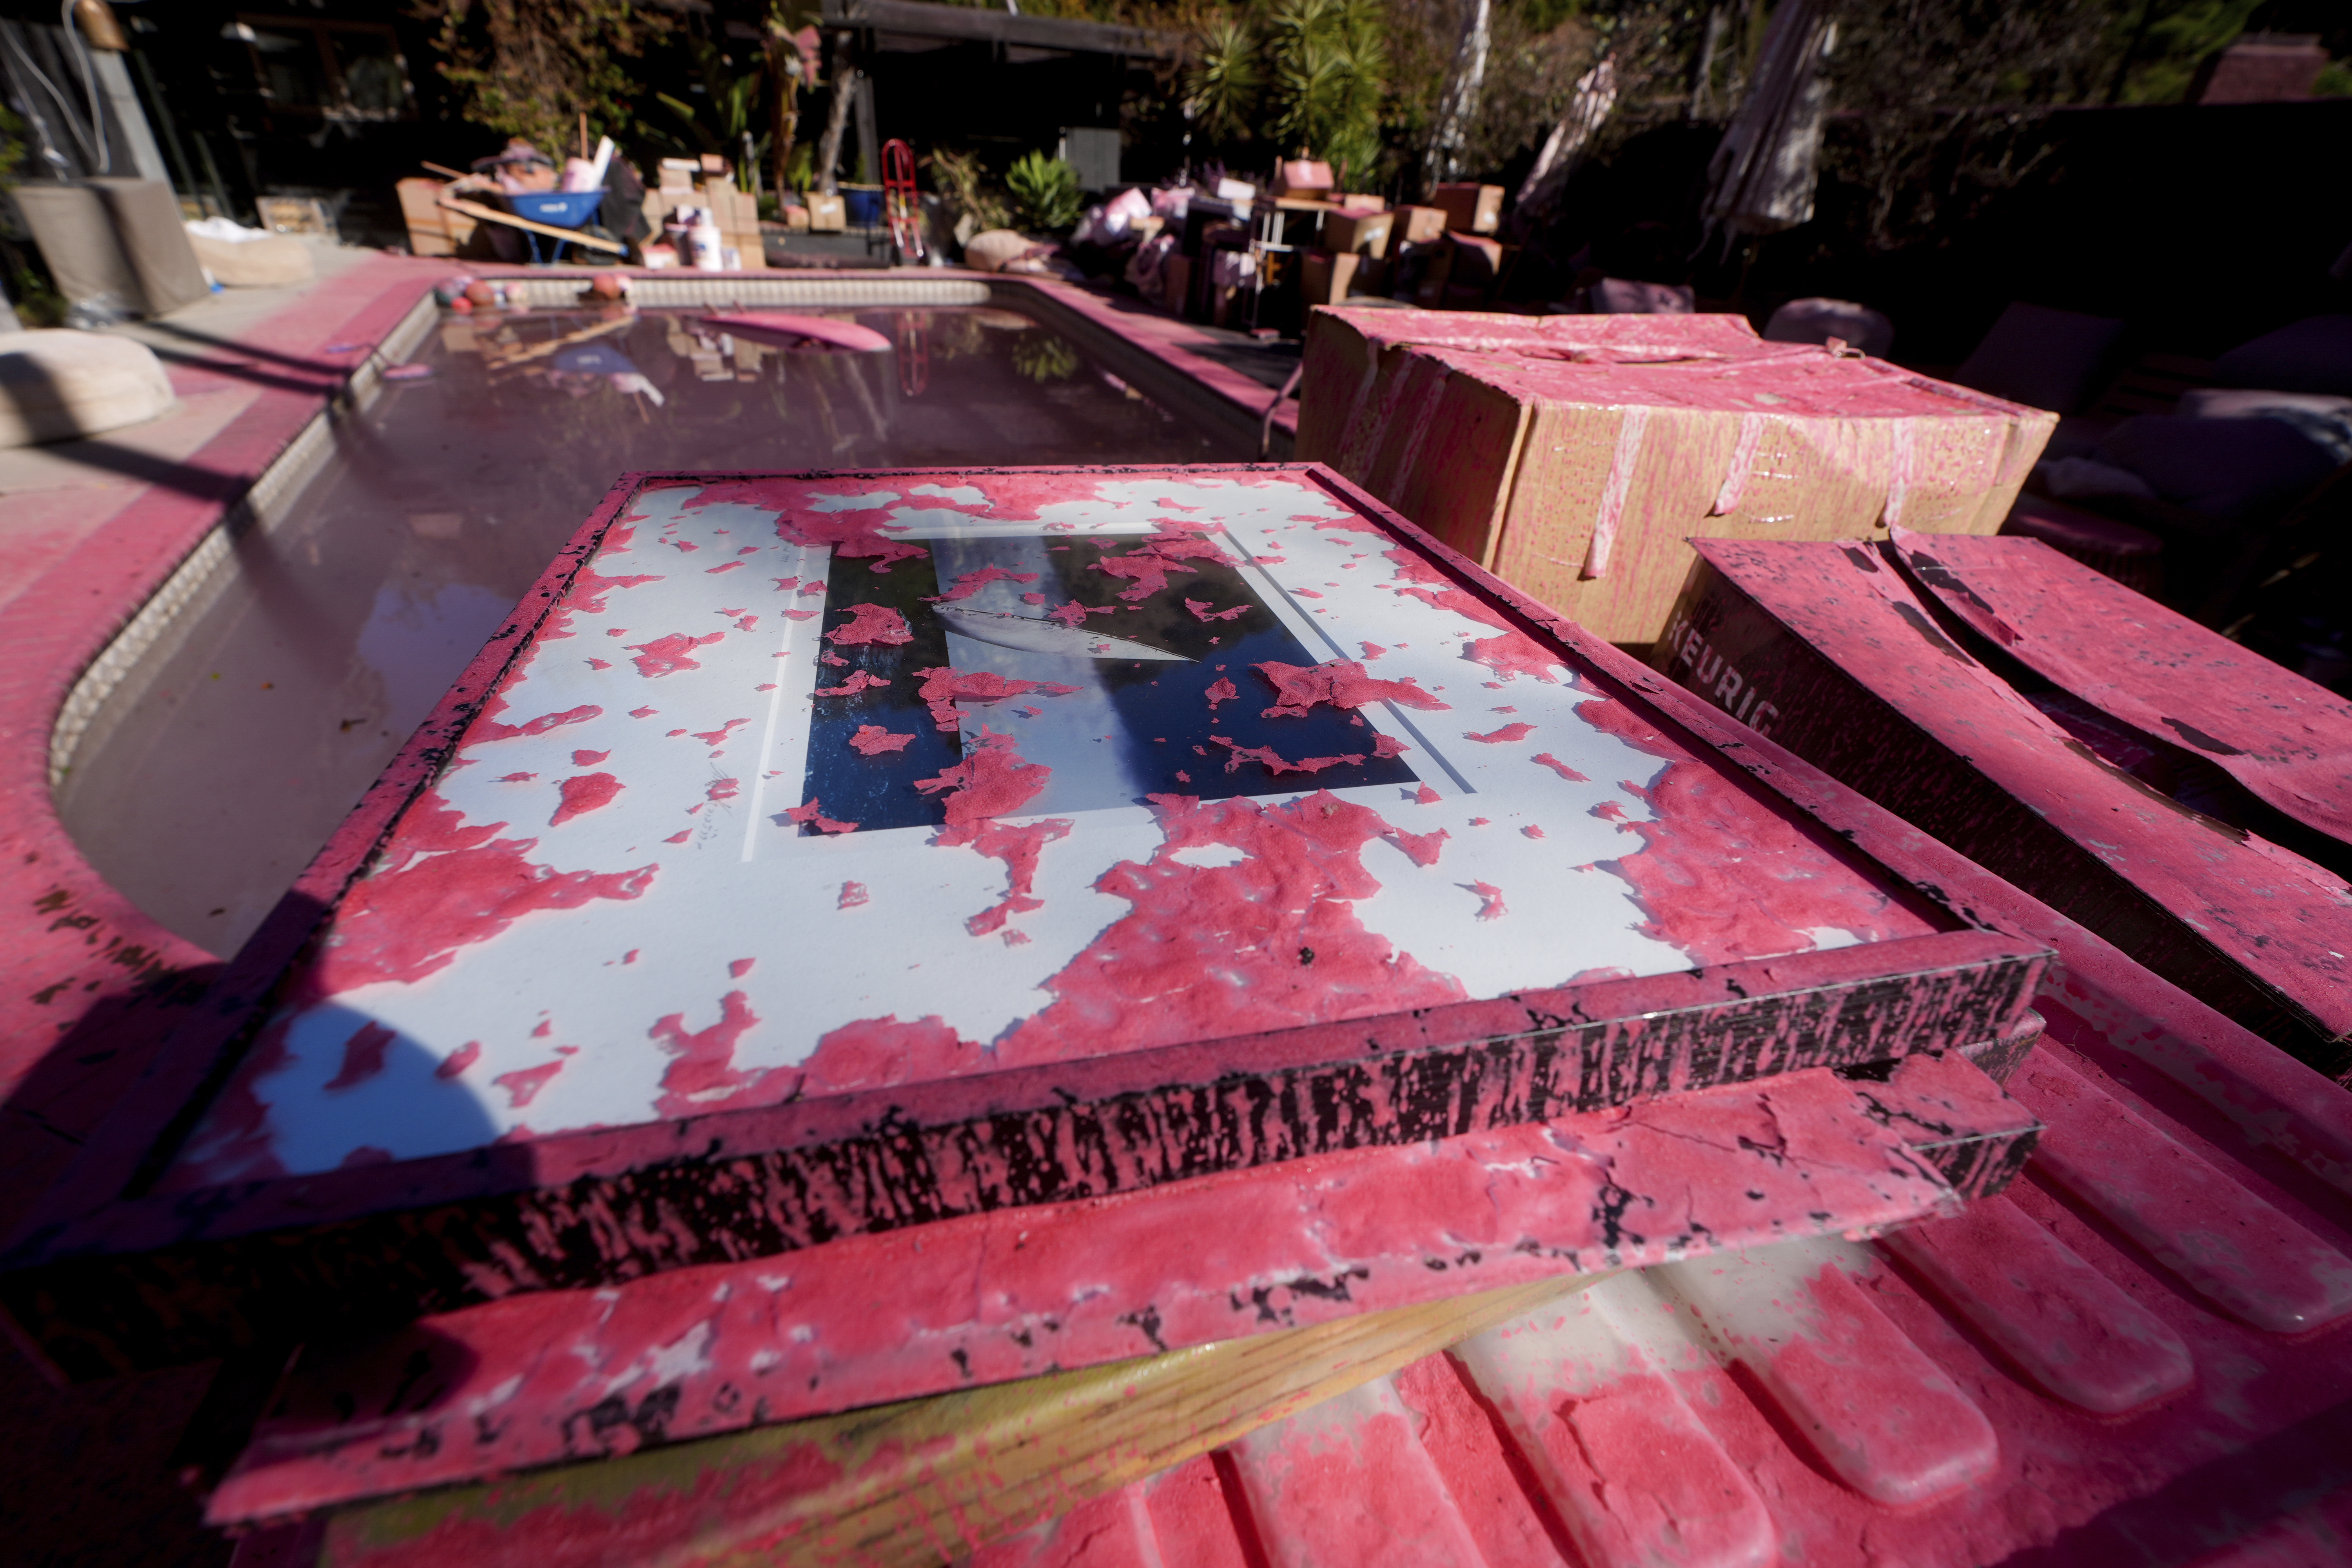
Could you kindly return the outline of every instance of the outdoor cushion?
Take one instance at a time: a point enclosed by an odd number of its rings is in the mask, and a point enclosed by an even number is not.
[[[2012,401],[2065,415],[2081,412],[2105,380],[2126,330],[2123,321],[2019,302],[2010,306],[1953,378],[1962,384]]]
[[[0,336],[0,447],[16,447],[93,435],[152,418],[170,406],[175,397],[160,361],[147,346],[126,337],[67,330],[34,330]]]
[[[2352,396],[2352,314],[2309,317],[2268,333],[2223,353],[2214,363],[2214,379],[2223,385]]]
[[[1892,322],[1884,314],[1856,302],[1825,298],[1790,300],[1775,310],[1762,335],[1767,341],[1799,343],[1824,343],[1833,337],[1871,356],[1883,358],[1890,352],[1895,335]]]
[[[1591,286],[1586,294],[1589,313],[1691,314],[1695,310],[1695,293],[1691,288],[1607,278]]]
[[[233,242],[193,232],[188,236],[199,262],[223,286],[236,288],[290,287],[310,282],[315,272],[311,248],[302,240],[273,234]]]
[[[2338,463],[2352,461],[2352,398],[2316,394],[2251,389],[2203,388],[2188,391],[2180,399],[2178,412],[2186,416],[2207,418],[2270,417],[2290,425],[2329,451]]]
[[[2232,521],[2260,521],[2278,514],[2337,467],[2329,452],[2294,426],[2274,418],[2198,418],[2175,416],[2143,416],[2125,421],[2100,446],[2098,459],[2137,474],[2161,499],[2193,510]]]

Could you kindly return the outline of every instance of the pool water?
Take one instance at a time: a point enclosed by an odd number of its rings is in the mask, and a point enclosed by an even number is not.
[[[64,824],[111,885],[177,934],[224,956],[242,944],[526,589],[624,471],[1225,461],[1250,457],[1177,419],[1088,363],[1069,342],[1016,313],[991,307],[821,310],[880,331],[895,346],[890,353],[785,353],[697,330],[697,312],[612,307],[448,315],[413,359],[429,377],[387,383],[380,398],[337,427],[335,454],[270,528],[246,530],[204,607],[185,616],[105,702],[56,794]]]

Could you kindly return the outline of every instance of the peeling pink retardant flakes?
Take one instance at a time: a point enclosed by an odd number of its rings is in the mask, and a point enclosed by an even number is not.
[[[936,1014],[912,1023],[900,1023],[893,1013],[881,1018],[856,1021],[828,1032],[803,1065],[803,1092],[845,1091],[947,1078],[986,1063],[983,1047],[961,1040]]]
[[[497,1076],[492,1082],[509,1092],[509,1109],[518,1110],[529,1106],[548,1082],[562,1069],[564,1063],[562,1058],[536,1068],[517,1070]]]
[[[1523,673],[1554,684],[1558,679],[1552,672],[1562,661],[1527,636],[1512,628],[1496,612],[1463,590],[1407,547],[1399,545],[1384,552],[1403,580],[1397,592],[1496,629],[1501,636],[1465,643],[1462,657],[1486,665],[1508,679]]]
[[[1222,678],[1205,689],[1205,693],[1212,713],[1221,702],[1238,699],[1238,689],[1229,679]]]
[[[1465,739],[1489,744],[1513,742],[1522,740],[1534,731],[1535,726],[1528,722],[1521,721],[1507,725],[1488,733],[1482,734],[1472,731],[1465,731]]]
[[[1026,932],[1020,930],[1015,929],[1007,931],[1003,933],[1003,940],[1005,945],[1009,947],[1029,944],[1032,940]]]
[[[608,760],[611,751],[593,751],[583,749],[575,749],[571,759],[575,766],[587,767],[595,765]]]
[[[665,838],[662,842],[669,844],[681,844],[686,842],[692,837],[692,833],[690,829],[678,832]]]
[[[731,777],[714,780],[707,785],[706,799],[709,802],[722,802],[734,798],[740,792],[740,781]]]
[[[730,962],[729,968],[730,977],[739,979],[750,973],[756,963],[756,958],[742,958]]]
[[[971,597],[990,582],[1005,581],[1026,584],[1035,582],[1040,574],[1036,573],[1014,573],[996,563],[990,563],[976,570],[959,575],[947,592],[930,600],[934,603],[954,603]],[[1043,595],[1036,595],[1033,602],[1042,602]]]
[[[1313,773],[1333,766],[1361,763],[1365,759],[1361,753],[1302,759],[1295,762],[1286,760],[1269,747],[1244,747],[1226,736],[1211,735],[1212,742],[1225,746],[1231,753],[1223,770],[1229,773],[1235,773],[1244,760],[1255,760],[1275,776],[1292,772]]]
[[[1043,691],[1049,695],[1067,695],[1080,689],[1061,683],[1009,679],[986,671],[964,674],[950,667],[935,667],[915,672],[921,678],[920,699],[927,704],[938,728],[942,731],[959,730],[961,721],[954,704],[960,701],[992,702],[1034,691]]]
[[[852,620],[825,634],[825,639],[840,646],[876,644],[898,646],[912,641],[912,635],[901,612],[891,606],[866,602],[851,607]]]
[[[650,679],[700,668],[698,661],[690,657],[696,648],[720,641],[726,634],[721,632],[693,638],[682,633],[673,633],[645,644],[626,646],[638,651],[639,655],[634,661],[641,676]]]
[[[1130,603],[1140,603],[1165,587],[1170,571],[1194,571],[1181,563],[1196,559],[1223,563],[1229,560],[1218,547],[1197,535],[1209,530],[1209,525],[1182,523],[1172,520],[1160,520],[1159,531],[1134,549],[1116,556],[1104,556],[1096,563],[1094,569],[1134,583],[1118,596]]]
[[[1056,1001],[1016,1028],[999,1048],[999,1066],[1052,1060],[1436,1005],[1463,997],[1458,982],[1427,969],[1360,924],[1350,901],[1377,894],[1380,885],[1360,863],[1363,846],[1391,829],[1377,813],[1323,792],[1276,807],[1242,796],[1203,805],[1192,796],[1150,795],[1164,840],[1149,863],[1120,862],[1096,880],[1097,889],[1129,900],[1134,908],[1045,984]],[[1198,867],[1175,858],[1185,851],[1217,845],[1241,850],[1244,858],[1225,867]]]
[[[688,510],[717,504],[738,503],[779,510],[776,534],[787,542],[809,546],[830,546],[836,557],[872,560],[874,572],[886,573],[893,562],[926,555],[924,549],[889,538],[878,531],[886,516],[878,508],[824,512],[793,504],[800,499],[797,489],[784,498],[774,497],[762,480],[722,480],[707,486],[684,505]]]
[[[397,1032],[380,1024],[371,1023],[362,1026],[346,1040],[341,1063],[336,1075],[321,1086],[324,1090],[332,1091],[350,1089],[378,1076],[383,1069],[387,1049],[397,1037]]]
[[[1536,754],[1531,760],[1552,770],[1565,781],[1574,783],[1590,783],[1588,776],[1563,763],[1549,752]]]
[[[1394,737],[1384,734],[1375,735],[1373,756],[1383,759],[1393,758],[1412,749],[1409,745]]]
[[[1624,826],[1644,842],[1641,850],[1616,858],[1615,869],[1633,886],[1637,903],[1649,917],[1643,932],[1676,947],[1703,965],[1814,950],[1816,928],[1836,928],[1867,942],[1930,933],[1932,925],[1847,869],[1829,850],[1736,784],[1677,750],[1664,735],[1619,702],[1599,698],[1578,705],[1583,720],[1667,764],[1652,786],[1622,785],[1648,805],[1654,820]]]
[[[1311,667],[1300,667],[1276,661],[1263,662],[1253,667],[1275,687],[1279,701],[1263,711],[1265,717],[1302,717],[1319,702],[1351,710],[1370,702],[1391,701],[1406,707],[1427,710],[1444,710],[1450,706],[1420,688],[1414,680],[1384,681],[1369,678],[1360,661],[1335,660]]]
[[[888,679],[877,677],[866,670],[856,670],[841,686],[831,688],[816,688],[814,694],[820,696],[853,696],[861,689],[883,687],[890,684]]]
[[[865,884],[853,880],[845,880],[841,886],[836,907],[844,910],[865,905],[869,901],[869,892]]]
[[[1448,830],[1441,828],[1427,834],[1412,834],[1400,829],[1391,828],[1384,836],[1417,865],[1425,868],[1434,866],[1438,860],[1444,844],[1450,837]]]
[[[1082,628],[1086,616],[1117,613],[1118,605],[1087,606],[1075,600],[1071,600],[1047,615],[1046,618],[1075,628]]]
[[[630,710],[629,716],[638,719],[654,716],[657,713],[658,710],[649,707],[642,707]]]
[[[671,1014],[660,1018],[647,1033],[674,1058],[665,1070],[656,1107],[657,1114],[666,1118],[688,1115],[730,1099],[744,1088],[757,1085],[768,1074],[766,1069],[737,1070],[732,1059],[742,1035],[761,1019],[750,1010],[745,993],[732,990],[722,998],[720,1020],[701,1031],[686,1032],[683,1014]]]
[[[1367,661],[1377,660],[1388,650],[1381,645],[1369,641],[1363,641],[1360,643],[1363,659]]]
[[[500,776],[492,782],[508,783],[519,783],[534,781],[538,775],[534,773],[527,772],[518,772]]]
[[[1483,901],[1477,918],[1483,921],[1490,921],[1501,918],[1507,912],[1500,889],[1491,884],[1482,881],[1476,881],[1464,886],[1479,896]]]
[[[536,839],[493,839],[504,823],[467,826],[461,812],[428,795],[410,812],[376,871],[355,881],[346,894],[334,933],[299,983],[306,1000],[321,999],[378,981],[414,984],[446,967],[459,948],[489,939],[527,913],[579,907],[595,899],[638,898],[656,870],[653,865],[615,872],[556,872],[524,859]]]
[[[544,714],[519,726],[497,721],[495,712],[503,710],[504,701],[499,700],[495,710],[487,709],[466,735],[466,744],[520,737],[542,735],[556,728],[587,721],[601,716],[604,710],[598,705],[583,705],[565,711]]]
[[[469,1040],[435,1068],[434,1075],[436,1079],[447,1080],[460,1076],[479,1058],[482,1049],[479,1040]]]
[[[579,816],[610,804],[625,786],[614,775],[606,772],[569,777],[561,784],[561,802],[550,819],[549,826],[559,826]]]
[[[1442,797],[1430,786],[1424,784],[1420,785],[1414,797],[1420,805],[1438,804]]]
[[[1543,839],[1546,836],[1539,826],[1530,824],[1522,827],[1521,831],[1523,836],[1531,839]]]
[[[729,562],[712,568],[705,569],[708,574],[717,574],[741,568],[745,563],[741,560]]]
[[[866,724],[860,726],[849,739],[849,745],[862,755],[869,757],[903,751],[916,737],[913,732],[901,734],[889,731],[882,726]]]
[[[821,813],[821,801],[813,798],[803,805],[787,810],[782,815],[797,825],[814,825],[822,833],[839,834],[856,831],[857,823],[837,821],[824,817]]]
[[[931,779],[917,781],[916,788],[929,794],[953,787],[946,804],[946,825],[935,843],[943,847],[971,847],[1006,864],[1008,889],[1003,900],[967,921],[967,930],[975,936],[996,932],[1011,915],[1044,907],[1031,892],[1042,847],[1068,835],[1073,824],[1058,817],[1022,826],[1003,824],[993,819],[1017,811],[1043,789],[1053,769],[1021,759],[1012,738],[984,730],[981,745],[967,751],[963,761]]]
[[[610,661],[598,658],[591,658],[585,660],[592,669],[599,671],[612,668]]]
[[[609,578],[585,564],[575,573],[562,603],[536,635],[542,640],[568,639],[575,635],[571,628],[573,618],[580,614],[599,615],[605,613],[605,598],[611,591],[663,580],[660,574],[639,574]],[[625,552],[634,537],[634,528],[616,528],[608,532],[603,555]]]
[[[734,730],[750,722],[749,718],[738,718],[728,721],[714,731],[694,732],[694,737],[707,745],[715,747],[726,741]]]
[[[1183,600],[1185,607],[1198,621],[1206,622],[1234,619],[1244,614],[1250,606],[1244,604],[1222,611],[1213,610],[1208,601]]]

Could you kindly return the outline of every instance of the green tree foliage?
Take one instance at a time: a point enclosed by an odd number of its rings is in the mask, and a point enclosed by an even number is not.
[[[1015,162],[1008,173],[1006,184],[1019,216],[1031,231],[1054,232],[1069,229],[1080,216],[1081,205],[1076,169],[1065,161],[1033,151]]]
[[[1380,164],[1390,68],[1389,12],[1381,0],[1259,0],[1244,10],[1214,17],[1197,31],[1185,79],[1186,101],[1203,130],[1219,140],[1245,141],[1261,135],[1272,141],[1276,156],[1288,156],[1301,150],[1364,175]]]
[[[933,185],[946,205],[971,221],[971,233],[1012,226],[1016,218],[1002,190],[991,183],[977,153],[939,147],[925,161],[931,173]]]
[[[466,119],[509,137],[521,137],[557,158],[574,144],[581,113],[588,115],[590,135],[609,134],[624,140],[635,123],[631,105],[640,89],[622,62],[639,55],[646,44],[667,35],[672,22],[663,12],[623,0],[419,0],[418,15],[438,25],[436,40],[443,77],[463,90]]]

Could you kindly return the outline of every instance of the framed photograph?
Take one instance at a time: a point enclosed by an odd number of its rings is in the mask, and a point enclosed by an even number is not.
[[[74,1376],[208,1356],[330,1321],[362,1328],[522,1292],[598,1285],[1013,1206],[1102,1196],[1335,1151],[1404,1145],[1789,1071],[1981,1046],[2017,1027],[2046,952],[1937,902],[1892,842],[1848,841],[1682,730],[1623,679],[1631,667],[1314,465],[1268,467],[625,477],[373,791],[5,1257],[0,1295],[26,1339]]]

